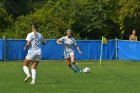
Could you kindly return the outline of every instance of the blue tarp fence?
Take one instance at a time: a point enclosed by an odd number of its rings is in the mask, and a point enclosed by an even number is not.
[[[4,56],[4,40],[0,39],[0,60],[3,60]]]
[[[122,40],[109,40],[108,43],[103,45],[103,60],[140,60],[140,42],[134,42]],[[0,39],[0,60],[23,60],[25,57],[27,53],[28,52],[23,50],[23,49],[26,43],[26,41],[24,40],[14,40],[8,39],[6,40]],[[100,55],[101,49],[100,50],[101,44],[101,40],[78,40],[77,42],[80,48],[83,53],[84,54],[79,54],[77,50],[75,48],[75,54],[76,60],[98,60],[100,59]],[[63,46],[56,43],[56,40],[47,40],[47,42],[45,46],[42,45],[42,60],[60,60],[64,59],[63,50]]]
[[[120,40],[119,39],[118,46],[118,59],[123,60],[133,60],[140,61],[140,42],[125,41]]]

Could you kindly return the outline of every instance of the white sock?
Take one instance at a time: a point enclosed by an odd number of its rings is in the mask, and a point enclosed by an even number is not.
[[[36,70],[34,69],[31,70],[32,74],[32,79],[35,83],[36,75]]]
[[[23,70],[25,74],[29,77],[30,77],[30,75],[29,70],[27,66],[23,66]]]

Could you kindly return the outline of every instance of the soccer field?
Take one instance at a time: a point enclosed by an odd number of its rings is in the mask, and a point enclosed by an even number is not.
[[[24,83],[23,81],[25,77],[25,76],[22,69],[22,64],[24,63],[18,62],[0,62],[0,93],[139,93],[140,91],[140,63],[138,62],[123,62],[119,61],[119,62],[114,61],[108,62],[110,61],[103,62],[102,66],[100,67],[99,68],[98,62],[78,62],[79,66],[83,68],[87,66],[91,69],[91,73],[90,74],[82,73],[75,73],[69,69],[63,61],[58,62],[58,61],[54,62],[40,62],[40,63],[37,70],[37,80],[35,85],[30,85],[29,83],[31,82]]]

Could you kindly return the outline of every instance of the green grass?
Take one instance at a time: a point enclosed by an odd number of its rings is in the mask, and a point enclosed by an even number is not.
[[[140,63],[138,62],[118,62],[114,61],[110,62],[108,61],[103,63],[101,67],[98,66],[98,62],[78,62],[79,66],[83,68],[87,66],[91,69],[91,73],[90,74],[82,73],[73,73],[66,65],[63,61],[59,62],[40,62],[40,63],[37,70],[37,84],[33,85],[28,84],[31,82],[24,83],[23,81],[25,77],[25,76],[22,69],[22,62],[0,62],[0,93],[139,93],[140,91]]]

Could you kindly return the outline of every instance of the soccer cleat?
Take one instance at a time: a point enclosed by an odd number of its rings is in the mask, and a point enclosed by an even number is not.
[[[74,70],[75,73],[78,73],[78,71]]]
[[[78,72],[83,72],[82,69],[78,69]]]
[[[31,85],[35,84],[35,81],[33,79],[30,83]]]
[[[24,80],[25,84],[30,78],[31,80],[31,76],[27,76]]]

